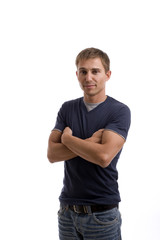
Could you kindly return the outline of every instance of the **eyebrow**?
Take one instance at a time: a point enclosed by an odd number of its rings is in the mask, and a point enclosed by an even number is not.
[[[88,70],[84,67],[82,67],[77,70]],[[100,68],[93,68],[90,70],[95,70],[100,71]]]

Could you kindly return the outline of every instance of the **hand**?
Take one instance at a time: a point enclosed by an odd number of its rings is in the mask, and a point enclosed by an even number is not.
[[[68,127],[66,127],[63,132],[63,134],[67,134],[72,135],[72,130]]]
[[[97,131],[89,138],[85,140],[90,141],[96,143],[101,143],[102,141],[102,136],[104,129],[101,129]]]
[[[72,136],[72,130],[68,127],[66,127],[63,132],[62,136],[61,137],[61,141],[65,146],[65,141],[67,136],[69,135]]]

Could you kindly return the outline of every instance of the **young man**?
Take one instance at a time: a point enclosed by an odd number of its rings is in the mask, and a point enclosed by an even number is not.
[[[118,207],[120,201],[120,197],[118,189],[118,173],[116,167],[122,148],[126,140],[130,124],[130,111],[127,106],[105,94],[105,86],[111,75],[110,66],[110,61],[106,53],[98,49],[93,48],[89,48],[80,52],[76,59],[77,72],[76,73],[80,86],[83,90],[84,96],[80,98],[66,102],[62,106],[58,114],[56,124],[49,137],[48,152],[48,158],[51,163],[64,161],[65,172],[64,179],[64,185],[60,196],[59,225],[59,236],[60,240],[82,239],[89,240],[97,239],[100,240],[117,240],[121,239],[121,216]]]

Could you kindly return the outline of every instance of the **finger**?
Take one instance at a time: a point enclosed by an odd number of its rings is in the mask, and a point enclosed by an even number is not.
[[[104,131],[104,129],[100,129],[97,131],[102,132]]]

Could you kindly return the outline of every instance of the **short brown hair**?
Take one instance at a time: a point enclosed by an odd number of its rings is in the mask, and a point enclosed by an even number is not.
[[[110,70],[110,60],[107,54],[101,50],[96,48],[87,48],[83,50],[77,55],[76,60],[75,62],[77,67],[78,67],[79,62],[82,60],[86,60],[92,58],[100,58],[104,67],[106,73],[107,72]]]

